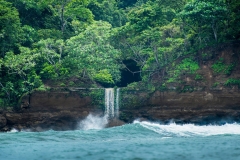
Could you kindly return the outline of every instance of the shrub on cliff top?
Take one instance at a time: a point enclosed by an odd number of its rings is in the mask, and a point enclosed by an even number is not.
[[[112,76],[108,71],[109,70],[103,69],[105,70],[100,70],[96,75],[95,73],[94,80],[95,80],[105,86],[113,85],[114,83]]]
[[[229,86],[234,85],[238,85],[240,88],[240,79],[237,79],[231,78],[227,80],[224,84],[224,85]]]
[[[216,73],[223,73],[229,75],[230,75],[233,69],[235,68],[236,64],[234,63],[228,65],[226,64],[225,63],[223,58],[221,58],[215,62],[212,66],[212,68],[215,74]]]
[[[170,71],[168,71],[170,76],[167,81],[168,83],[177,82],[179,77],[180,77],[180,75],[184,73],[188,73],[192,74],[196,72],[200,67],[199,67],[198,63],[191,58],[186,58],[182,60],[180,64],[173,64],[173,66],[172,66],[174,69]]]

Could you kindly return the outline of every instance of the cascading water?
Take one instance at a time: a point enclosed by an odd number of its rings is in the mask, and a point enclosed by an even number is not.
[[[119,87],[116,91],[116,102],[115,99],[114,92],[114,88],[106,88],[105,91],[105,112],[103,117],[96,115],[89,114],[86,118],[79,123],[79,129],[85,130],[94,129],[100,129],[105,128],[107,124],[108,124],[110,119],[118,118],[119,112],[119,99],[120,91]]]
[[[114,101],[115,100],[114,95],[114,88],[106,88],[105,91],[105,116],[109,119],[111,119],[115,117],[118,117],[119,111],[119,93],[120,89],[118,87],[116,94],[116,105],[113,104],[115,104]]]
[[[112,88],[106,88],[105,91],[105,116],[110,119],[111,118],[115,117],[114,116],[114,89]]]
[[[119,117],[119,102],[120,92],[120,88],[117,88],[116,99],[116,109],[115,113],[116,117]]]

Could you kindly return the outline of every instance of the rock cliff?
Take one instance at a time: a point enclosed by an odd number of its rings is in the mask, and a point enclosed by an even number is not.
[[[97,106],[93,104],[91,98],[88,96],[83,97],[81,94],[87,91],[83,90],[80,95],[78,92],[64,91],[65,92],[57,91],[35,92],[31,94],[30,101],[29,105],[29,97],[25,96],[22,100],[22,104],[18,111],[10,112],[3,112],[0,115],[0,127],[2,131],[7,131],[13,128],[20,130],[29,129],[33,131],[41,131],[50,129],[57,130],[65,130],[76,129],[78,126],[78,122],[84,118],[90,113],[96,113],[101,114],[102,110]]]
[[[173,120],[179,123],[196,123],[200,124],[217,123],[240,121],[240,92],[239,88],[240,84],[240,48],[239,41],[235,42],[218,46],[220,47],[209,48],[199,51],[196,56],[199,60],[198,64],[200,69],[194,74],[182,73],[178,82],[172,83],[167,83],[163,86],[164,81],[163,77],[152,79],[153,89],[151,89],[137,85],[135,88],[127,87],[120,90],[120,102],[119,121],[115,119],[108,124],[111,126],[123,124],[122,121],[129,123],[136,119],[159,121],[167,123]],[[53,90],[45,91],[36,91],[29,95],[24,96],[18,110],[12,111],[0,110],[0,131],[7,131],[13,128],[20,130],[25,129],[30,129],[34,131],[40,131],[49,129],[60,130],[78,129],[78,123],[90,113],[104,115],[104,89],[89,89],[75,88],[59,89],[53,88]],[[214,65],[222,70],[214,71]]]
[[[138,102],[134,105],[126,105],[121,106],[121,114],[120,118],[125,121],[130,122],[135,119],[139,118],[156,121],[160,121],[164,123],[167,123],[173,120],[179,123],[195,123],[202,124],[217,123],[239,121],[240,119],[240,93],[238,92],[195,92],[187,93],[165,92],[155,91],[149,98],[140,94],[144,93],[139,92],[138,96],[141,101],[142,102]],[[130,101],[135,98],[126,97],[126,101]]]
[[[155,121],[160,121],[164,123],[167,123],[173,120],[178,123],[194,123],[201,124],[218,123],[240,121],[240,92],[229,92],[223,91],[201,92],[181,93],[173,92],[165,92],[155,91],[150,94],[143,90],[133,90],[123,89],[121,92],[120,114],[119,118],[121,121],[114,120],[109,122],[109,126],[121,125],[123,122],[129,123],[136,119]],[[93,98],[87,95],[83,96],[82,94],[85,90],[81,90],[72,92],[71,91],[59,92],[34,92],[30,98],[30,106],[28,103],[29,96],[24,96],[22,108],[15,112],[0,112],[0,125],[1,131],[7,131],[13,128],[20,130],[29,129],[33,131],[42,131],[50,129],[57,130],[70,130],[78,128],[78,123],[90,113],[101,115],[104,115],[104,109],[102,105],[97,105],[92,102],[94,102]],[[104,101],[104,94],[102,91],[102,101]]]

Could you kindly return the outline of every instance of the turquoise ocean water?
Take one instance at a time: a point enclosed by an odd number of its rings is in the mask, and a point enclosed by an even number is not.
[[[168,125],[164,125],[157,123],[135,121],[134,123],[111,128],[95,127],[86,127],[78,130],[70,131],[48,131],[42,132],[20,131],[13,130],[7,133],[0,133],[0,160],[63,160],[87,159],[91,160],[98,159],[109,160],[113,159],[134,160],[148,159],[165,160],[240,160],[240,125],[236,123],[232,124],[226,124],[218,126],[213,125],[199,126],[191,124],[178,125],[174,123]]]

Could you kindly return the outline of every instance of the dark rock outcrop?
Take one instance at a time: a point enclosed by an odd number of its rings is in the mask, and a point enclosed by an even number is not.
[[[156,91],[147,95],[147,91],[135,90],[130,90],[122,89],[120,96],[121,102],[120,104],[119,119],[114,119],[110,121],[107,127],[122,125],[125,123],[130,123],[135,119],[155,121],[160,121],[164,123],[168,123],[173,120],[178,123],[195,123],[199,124],[220,123],[235,121],[240,121],[240,93],[236,91],[224,90],[220,91],[183,93],[171,92],[164,92]],[[91,113],[100,115],[104,114],[103,104],[97,104],[93,103],[93,98],[87,95],[83,96],[84,89],[79,91],[71,92],[34,92],[30,98],[31,100],[29,106],[21,108],[18,112],[6,112],[0,114],[0,131],[7,131],[13,128],[20,130],[42,131],[50,129],[57,130],[70,130],[77,129],[79,122],[85,118]],[[22,104],[26,104],[30,97],[26,96],[22,99]],[[104,92],[99,96],[104,102]]]
[[[102,113],[102,109],[97,106],[93,105],[91,98],[87,96],[83,97],[77,92],[35,92],[30,96],[31,101],[28,107],[22,107],[25,105],[21,105],[20,111],[12,112],[7,112],[2,118],[3,120],[0,119],[0,128],[6,127],[2,131],[10,130],[14,128],[18,130],[30,129],[33,131],[41,131],[50,129],[57,130],[69,130],[76,129],[80,120],[84,119],[89,113]],[[29,97],[25,96],[22,100],[22,104],[28,104]],[[6,121],[5,123],[4,118]]]
[[[233,121],[240,121],[240,93],[236,92],[199,92],[186,93],[166,92],[161,92],[157,91],[152,94],[150,98],[142,96],[135,95],[141,99],[143,103],[139,103],[134,106],[128,105],[122,106],[121,110],[121,114],[120,118],[125,121],[130,122],[137,118],[144,118],[149,120],[166,122],[167,123],[172,120],[176,122],[183,123],[197,123],[201,124],[210,123],[220,123],[224,121],[228,122]]]
[[[111,119],[107,125],[107,127],[111,127],[124,125],[125,123],[125,122],[115,118],[113,119]]]
[[[7,122],[7,121],[4,115],[0,114],[0,128],[2,128],[6,126]]]

